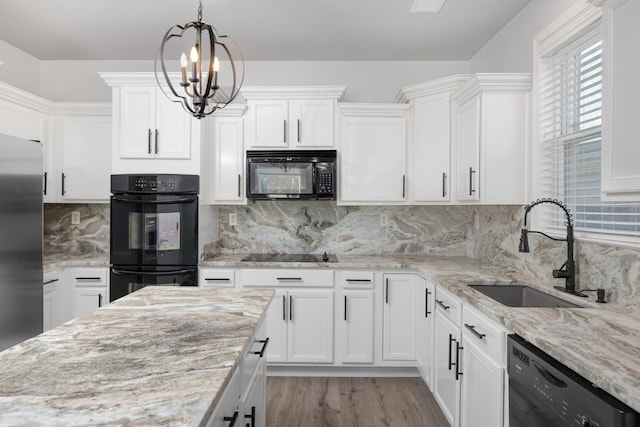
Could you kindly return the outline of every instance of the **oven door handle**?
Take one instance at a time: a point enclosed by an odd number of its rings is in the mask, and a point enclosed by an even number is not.
[[[148,272],[142,271],[130,270],[111,268],[111,270],[114,274],[118,275],[131,274],[143,276],[164,276],[180,274],[186,274],[193,273],[198,270],[194,268],[177,270],[158,272]]]
[[[183,197],[167,200],[149,200],[138,198],[126,198],[118,196],[112,196],[112,200],[126,203],[143,204],[165,204],[186,203],[193,202],[197,201],[197,196],[189,196]]]

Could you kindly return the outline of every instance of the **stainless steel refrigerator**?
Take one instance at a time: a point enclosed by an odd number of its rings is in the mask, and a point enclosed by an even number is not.
[[[10,347],[42,332],[43,318],[42,243],[43,236],[42,147],[40,143],[16,138],[0,134],[0,351]]]

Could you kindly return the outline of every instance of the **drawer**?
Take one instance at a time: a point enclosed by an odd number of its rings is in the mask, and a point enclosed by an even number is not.
[[[107,268],[75,268],[73,271],[73,275],[72,277],[76,285],[89,286],[105,286],[107,283]]]
[[[244,354],[241,362],[242,390],[246,390],[255,374],[261,359],[266,359],[267,355],[266,351],[269,343],[267,337],[268,332],[267,327],[266,316],[262,321]]]
[[[507,331],[503,327],[476,310],[465,305],[463,308],[462,325],[463,339],[468,340],[484,351],[489,357],[501,366],[505,366],[506,344],[506,339]]]
[[[334,287],[334,270],[288,269],[246,269],[242,271],[242,281],[244,287]]]
[[[235,287],[235,270],[210,268],[201,268],[199,271],[199,286],[202,287],[231,288]]]
[[[374,279],[375,275],[373,271],[346,270],[338,273],[338,278],[337,283],[345,289],[374,289]]]
[[[460,300],[452,294],[439,286],[436,287],[435,308],[451,320],[458,328],[461,324],[462,316],[462,304]]]
[[[52,269],[54,270],[48,270],[43,273],[43,285],[47,285],[60,282],[60,270],[56,269]]]

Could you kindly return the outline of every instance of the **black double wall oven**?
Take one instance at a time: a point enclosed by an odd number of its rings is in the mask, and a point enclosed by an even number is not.
[[[149,175],[111,175],[111,214],[110,281],[110,302],[148,285],[197,286],[198,258],[198,209],[199,175]]]

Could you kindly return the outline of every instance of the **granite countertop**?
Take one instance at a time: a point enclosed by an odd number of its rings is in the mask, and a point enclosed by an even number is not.
[[[83,256],[63,254],[58,254],[54,255],[45,255],[43,258],[43,270],[45,271],[57,268],[70,267],[109,267],[110,263],[109,258],[109,254],[88,254]]]
[[[229,290],[151,286],[129,295],[88,315],[78,318],[0,353],[0,425],[52,425],[76,426],[97,425],[199,425],[209,417],[263,316],[273,296],[273,290]]]
[[[556,290],[551,287],[561,282],[551,279],[546,284],[526,274],[500,267],[483,264],[468,258],[352,256],[338,256],[338,263],[286,263],[242,262],[243,255],[221,255],[201,263],[202,267],[253,268],[259,267],[280,268],[322,268],[413,269],[427,279],[445,288],[456,295],[462,300],[543,350],[551,356],[580,374],[636,410],[640,412],[640,313],[633,308],[618,304],[596,304],[593,298],[579,298]],[[580,305],[586,308],[516,308],[503,305],[469,287],[468,282],[477,281],[520,282]]]

